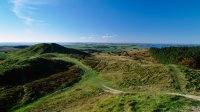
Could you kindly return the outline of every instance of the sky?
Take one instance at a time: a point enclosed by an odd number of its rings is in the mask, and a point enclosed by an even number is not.
[[[200,0],[0,0],[0,42],[98,42],[121,43],[170,43],[193,44],[200,44]]]

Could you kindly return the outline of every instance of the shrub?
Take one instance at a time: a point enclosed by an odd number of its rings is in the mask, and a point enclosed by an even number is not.
[[[197,66],[196,60],[194,58],[190,57],[188,58],[184,58],[177,64],[183,65],[189,67],[196,68]]]

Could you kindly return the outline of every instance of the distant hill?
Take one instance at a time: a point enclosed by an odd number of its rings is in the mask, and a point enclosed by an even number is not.
[[[14,46],[14,48],[23,49],[28,47],[30,46],[25,45],[21,45],[19,46]]]
[[[40,54],[51,53],[58,53],[67,54],[73,57],[80,58],[84,58],[85,56],[89,56],[90,54],[83,52],[82,51],[70,48],[67,48],[55,43],[48,44],[46,43],[40,43],[42,44],[37,44],[26,48],[22,50],[15,53],[15,55],[20,56],[27,56]]]

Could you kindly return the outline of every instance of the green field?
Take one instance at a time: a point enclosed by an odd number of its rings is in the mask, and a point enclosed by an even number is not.
[[[66,45],[65,47],[77,49],[87,52],[93,53],[96,52],[119,52],[126,51],[130,50],[139,49],[140,47],[134,44],[105,44],[101,43],[103,44],[98,43],[88,44],[90,43],[86,44],[82,43],[83,44],[75,45]]]

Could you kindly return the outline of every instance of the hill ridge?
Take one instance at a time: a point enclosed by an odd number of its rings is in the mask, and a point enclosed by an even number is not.
[[[19,56],[27,56],[40,54],[51,53],[58,53],[71,55],[73,57],[79,58],[83,58],[90,55],[90,54],[84,52],[76,49],[68,48],[65,47],[55,43],[39,43],[41,44],[36,44],[32,46],[26,48],[20,51],[16,52],[16,55]]]

